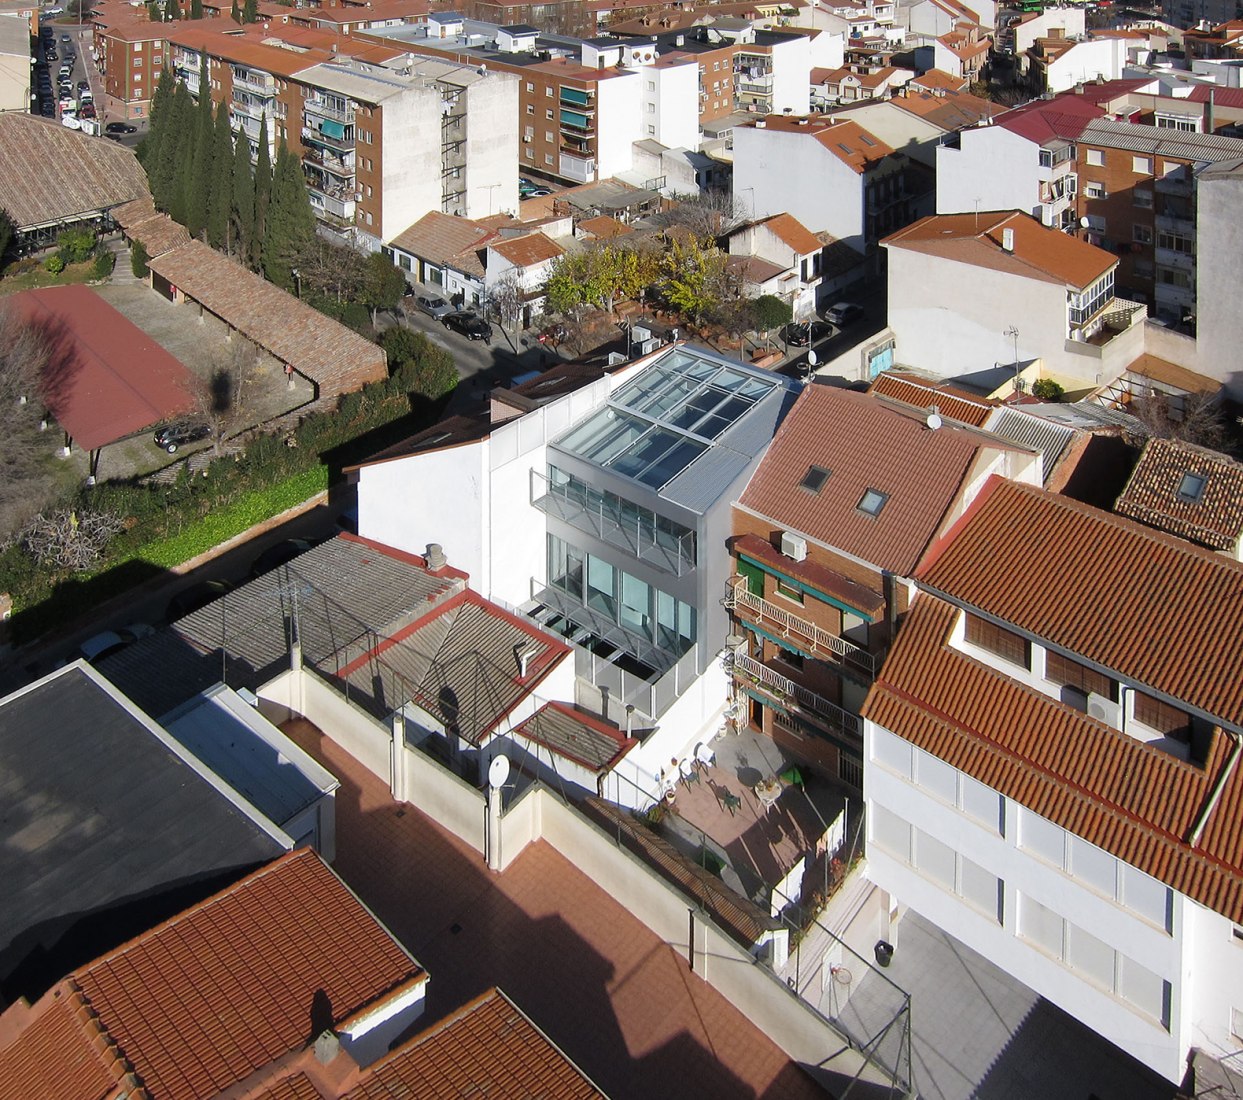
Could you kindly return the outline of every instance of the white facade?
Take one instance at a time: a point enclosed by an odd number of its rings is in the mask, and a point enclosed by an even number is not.
[[[633,143],[646,136],[645,113],[642,106],[643,79],[639,71],[631,71],[600,80],[596,84],[597,161],[594,178],[606,179],[631,169]]]
[[[30,111],[32,107],[31,90],[31,57],[29,12],[0,15],[0,111]]]
[[[518,172],[519,144],[518,121],[518,78],[509,72],[489,71],[485,78],[468,85],[462,93],[466,97],[465,202],[464,216],[473,220],[501,213],[516,213],[518,206]],[[386,211],[385,220],[398,233],[417,220],[425,211],[406,221],[390,220]]]
[[[1045,91],[1056,93],[1072,89],[1076,84],[1090,82],[1097,79],[1112,80],[1120,78],[1127,61],[1128,40],[1117,38],[1099,38],[1080,41],[1047,65],[1045,72]]]
[[[1027,19],[1013,24],[1014,42],[1013,50],[1016,55],[1022,55],[1035,44],[1036,39],[1053,37],[1055,31],[1061,31],[1060,36],[1068,39],[1084,36],[1086,15],[1084,7],[1074,6],[1070,7],[1049,7]]]
[[[699,77],[698,64],[691,59],[681,64],[646,65],[637,69],[641,82],[642,137],[655,140],[671,148],[698,149],[700,137],[698,114],[698,91]]]
[[[1067,141],[1045,150],[1035,142],[1001,125],[981,125],[959,132],[958,145],[948,144],[936,148],[936,213],[941,214],[1018,210],[1031,214],[1047,226],[1061,227],[1068,216],[1073,215],[1076,178],[1072,148]]]
[[[429,211],[441,209],[441,153],[439,127],[441,96],[437,88],[426,87],[411,89],[385,102],[382,109],[381,216],[379,225],[360,224],[360,232],[386,242],[418,220]],[[356,155],[365,156],[366,143],[358,147]]]
[[[810,109],[810,74],[812,66],[811,42],[805,35],[773,42],[771,46],[772,76],[771,111],[777,114],[787,113],[795,115],[806,115]]]
[[[1243,204],[1243,172],[1227,164],[1203,170],[1196,179],[1196,244],[1197,371],[1227,383],[1236,396],[1243,396],[1243,380],[1238,369],[1239,350],[1243,345],[1243,314],[1238,307],[1239,256],[1243,254],[1243,223],[1238,216]]]

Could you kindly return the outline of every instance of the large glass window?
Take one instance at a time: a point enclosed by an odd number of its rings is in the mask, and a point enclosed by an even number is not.
[[[616,583],[616,572],[612,564],[594,555],[588,555],[587,570],[586,605],[591,608],[615,619],[617,614]]]
[[[621,576],[621,592],[620,615],[621,625],[634,632],[650,638],[651,630],[650,586],[643,581],[623,572]]]

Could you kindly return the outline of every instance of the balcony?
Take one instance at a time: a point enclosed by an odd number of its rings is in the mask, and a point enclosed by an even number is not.
[[[749,656],[739,654],[733,658],[733,673],[735,681],[745,688],[759,692],[773,702],[776,707],[831,733],[849,736],[861,749],[862,741],[861,719],[821,696],[805,688]]]
[[[1154,216],[1155,229],[1159,232],[1165,231],[1186,237],[1193,238],[1196,233],[1196,228],[1194,218],[1159,213]]]
[[[353,180],[355,172],[355,167],[352,155],[345,158],[335,156],[321,149],[309,148],[304,151],[302,159],[304,164],[344,180]]]
[[[728,584],[724,606],[729,610],[746,612],[743,617],[759,626],[774,628],[781,638],[787,640],[809,655],[837,665],[868,682],[875,678],[878,657],[858,646],[748,591],[744,580],[740,578],[736,581]]]
[[[1192,193],[1192,185],[1189,173],[1185,167],[1154,180],[1154,191],[1159,194],[1189,197]]]
[[[352,153],[355,147],[355,136],[352,128],[347,131],[343,124],[338,124],[342,135],[337,137],[336,133],[316,127],[303,126],[301,131],[303,142],[319,146],[330,151],[340,151],[340,153]]]
[[[307,114],[335,120],[348,125],[352,125],[354,121],[354,113],[351,107],[343,102],[337,102],[311,97],[304,102],[304,109]],[[308,120],[308,125],[315,125]]]
[[[272,76],[233,69],[233,87],[239,89],[268,98],[273,97],[276,93],[275,81]]]
[[[592,182],[595,178],[596,174],[594,157],[585,151],[563,145],[560,150],[560,175],[579,182]]]
[[[627,514],[603,499],[589,500],[571,484],[556,484],[540,471],[531,470],[531,502],[536,508],[604,541],[669,574],[681,576],[695,567],[694,532],[690,531],[679,537],[655,529],[654,522],[642,515]]]
[[[1195,269],[1195,259],[1193,254],[1180,250],[1159,247],[1155,248],[1155,261],[1159,265],[1190,273]]]
[[[323,185],[309,178],[307,184],[310,202],[317,215],[324,216],[353,223],[355,210],[354,191],[348,188]]]

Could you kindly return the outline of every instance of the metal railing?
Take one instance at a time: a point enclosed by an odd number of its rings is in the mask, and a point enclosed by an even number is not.
[[[758,622],[765,622],[777,625],[784,638],[796,637],[814,657],[836,658],[840,663],[870,679],[875,678],[877,658],[866,650],[817,626],[809,621],[750,592],[744,578],[727,583],[727,593],[724,606],[729,610],[744,609],[752,614]]]
[[[793,681],[758,661],[744,654],[738,654],[733,659],[733,669],[735,677],[744,683],[748,681],[781,698],[785,703],[797,706],[802,713],[826,720],[841,732],[862,738],[862,729],[859,717]]]

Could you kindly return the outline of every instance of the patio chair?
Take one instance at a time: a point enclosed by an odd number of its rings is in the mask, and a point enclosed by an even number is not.
[[[728,790],[725,790],[721,796],[721,800],[724,806],[729,812],[731,817],[735,815],[736,811],[742,807],[742,799]]]
[[[716,765],[716,761],[715,753],[705,743],[701,742],[695,746],[694,753],[695,764],[700,768],[705,770]]]
[[[682,782],[688,786],[692,784],[697,784],[700,778],[693,759],[687,758],[679,762],[678,767],[678,771]]]

